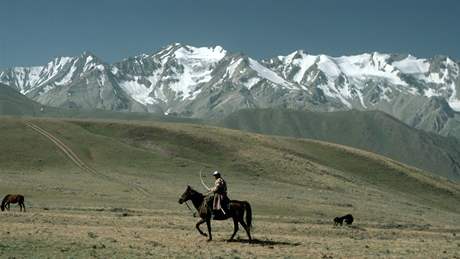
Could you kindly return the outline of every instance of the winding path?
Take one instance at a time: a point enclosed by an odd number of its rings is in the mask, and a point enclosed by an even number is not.
[[[45,137],[56,145],[73,163],[84,171],[94,176],[110,181],[118,183],[123,185],[127,185],[135,190],[141,194],[149,197],[151,194],[150,192],[139,184],[132,182],[124,182],[109,176],[103,174],[97,171],[89,166],[85,163],[73,152],[71,148],[70,148],[59,139],[47,131],[35,124],[29,121],[25,121],[25,125],[29,127],[40,134]]]

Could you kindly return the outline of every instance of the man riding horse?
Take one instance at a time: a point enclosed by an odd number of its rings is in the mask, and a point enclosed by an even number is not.
[[[200,218],[201,218],[196,224],[196,228],[201,235],[208,236],[208,241],[212,240],[211,225],[211,220],[222,220],[233,219],[234,225],[234,230],[232,235],[229,240],[233,240],[239,228],[239,224],[243,227],[247,234],[250,241],[252,240],[250,232],[252,224],[252,211],[251,206],[248,201],[229,200],[227,194],[227,186],[225,180],[221,177],[220,172],[216,171],[212,174],[216,178],[214,188],[208,188],[201,178],[202,185],[208,190],[208,193],[203,194],[196,191],[188,185],[186,189],[177,202],[181,204],[185,203],[190,200],[197,211]],[[202,223],[206,223],[208,231],[208,235],[199,228]],[[200,172],[200,179],[201,177],[201,170]]]
[[[213,197],[213,218],[218,216],[222,214],[225,215],[229,212],[228,211],[229,199],[227,195],[227,186],[225,181],[221,176],[221,174],[217,171],[216,170],[213,174],[216,180],[215,181],[214,187],[210,189],[208,194],[214,194]]]

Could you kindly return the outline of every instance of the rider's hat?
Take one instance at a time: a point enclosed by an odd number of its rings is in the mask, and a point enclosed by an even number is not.
[[[218,171],[214,171],[212,175],[215,176],[220,176],[220,173]]]

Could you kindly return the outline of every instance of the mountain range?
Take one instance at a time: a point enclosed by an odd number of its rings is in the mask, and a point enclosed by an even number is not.
[[[51,107],[42,105],[28,98],[11,88],[0,85],[0,115],[36,117],[73,118],[129,120],[165,122],[193,123],[197,124],[210,123],[217,126],[265,134],[313,139],[336,143],[357,148],[379,154],[428,171],[437,176],[442,176],[455,181],[460,180],[460,140],[450,137],[446,137],[412,128],[391,116],[379,111],[360,111],[356,110],[333,112],[312,112],[283,109],[242,109],[213,122],[207,122],[202,120],[161,115],[152,113],[121,112],[93,109],[72,109]]]
[[[358,55],[337,57],[309,54],[301,49],[285,56],[279,56],[264,60],[257,60],[241,53],[232,53],[219,46],[211,47],[195,47],[175,42],[152,54],[143,54],[111,64],[106,63],[89,51],[75,57],[58,57],[43,66],[16,67],[0,71],[0,82],[14,89],[35,101],[47,106],[86,109],[99,109],[117,111],[144,112],[207,119],[218,119],[244,108],[283,108],[313,111],[379,110],[389,114],[414,127],[446,136],[460,137],[460,88],[459,63],[446,56],[437,56],[427,59],[398,54],[366,53]]]

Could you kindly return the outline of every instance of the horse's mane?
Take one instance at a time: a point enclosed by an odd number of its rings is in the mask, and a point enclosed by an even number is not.
[[[196,194],[198,194],[202,196],[206,196],[202,193],[201,193],[198,191],[189,186],[191,191]]]
[[[1,210],[3,211],[5,207],[5,204],[10,195],[11,194],[7,194],[3,199],[1,205]]]

